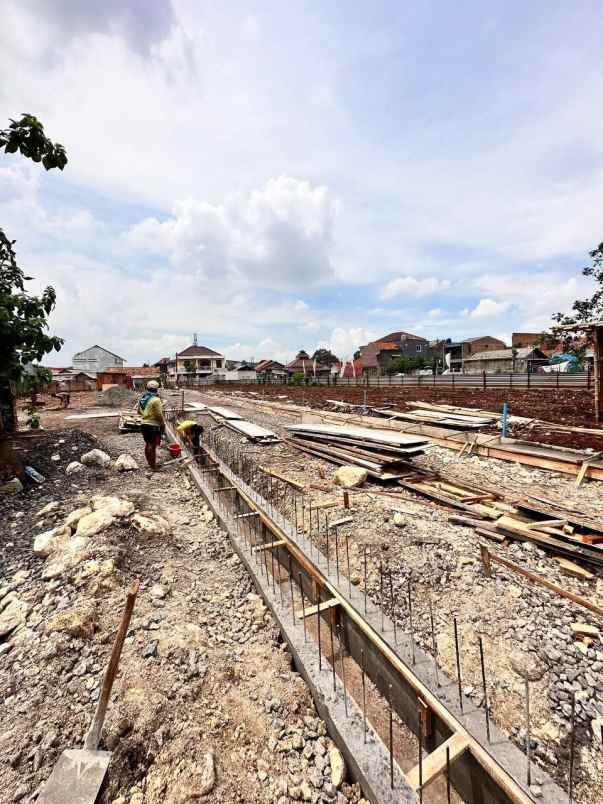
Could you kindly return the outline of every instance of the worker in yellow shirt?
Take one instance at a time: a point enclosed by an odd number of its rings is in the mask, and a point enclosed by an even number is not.
[[[147,390],[140,398],[138,404],[138,412],[142,419],[141,429],[145,444],[145,456],[151,471],[157,471],[156,458],[156,451],[161,442],[162,436],[165,430],[165,420],[163,414],[163,406],[158,394],[159,385],[156,381],[152,380],[147,383]]]
[[[200,441],[203,431],[202,425],[192,420],[186,420],[178,424],[176,429],[179,436],[191,446],[193,454],[196,458],[201,452]]]

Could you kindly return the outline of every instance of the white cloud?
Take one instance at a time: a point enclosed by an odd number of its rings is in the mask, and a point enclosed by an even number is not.
[[[163,222],[151,217],[132,227],[125,238],[130,245],[146,252],[166,255],[175,264],[208,278],[228,275],[272,287],[299,286],[329,279],[332,275],[331,254],[337,203],[325,186],[312,187],[308,182],[286,177],[279,177],[268,181],[264,187],[249,193],[232,194],[220,205],[191,200],[175,204],[172,217]]]
[[[489,298],[482,298],[479,302],[476,307],[468,312],[469,317],[475,319],[477,318],[482,319],[496,318],[507,312],[511,306],[510,302],[504,301],[498,302]]]
[[[359,346],[372,341],[377,337],[374,332],[359,327],[350,329],[336,328],[332,331],[328,343],[323,344],[341,359],[350,359]]]
[[[398,277],[390,281],[383,289],[381,293],[381,299],[386,300],[398,297],[405,297],[418,298],[432,295],[437,292],[442,292],[446,290],[450,287],[450,281],[444,279],[442,280],[435,277],[428,277],[420,279],[410,276],[405,277]]]

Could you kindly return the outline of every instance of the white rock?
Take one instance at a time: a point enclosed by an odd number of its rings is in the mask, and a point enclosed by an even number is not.
[[[157,515],[149,515],[135,514],[132,518],[132,522],[138,531],[152,535],[166,535],[170,530],[169,523],[163,518]]]
[[[75,529],[79,522],[81,518],[91,513],[93,509],[89,506],[85,506],[74,510],[67,516],[65,521],[65,525],[71,528]]]
[[[47,557],[60,548],[62,542],[65,544],[70,535],[70,531],[67,527],[60,526],[39,534],[35,538],[33,546],[33,553],[39,556]]]
[[[106,511],[114,517],[128,517],[134,510],[134,503],[114,496],[103,496],[97,495],[92,498],[91,503],[94,511]]]
[[[60,461],[61,457],[59,453],[55,453],[51,455],[51,459],[53,462],[57,462]]]
[[[139,468],[137,463],[133,456],[126,453],[122,453],[124,454],[119,455],[114,464],[114,468],[118,471],[122,472],[125,471],[136,470]]]
[[[6,636],[10,633],[18,626],[25,622],[28,612],[28,608],[27,604],[15,595],[11,593],[4,598],[2,602],[2,611],[0,614],[0,637]]]
[[[407,523],[402,513],[396,512],[393,517],[393,524],[398,527],[401,528],[405,527]]]
[[[69,475],[83,471],[86,467],[78,461],[71,461],[67,466],[65,470],[66,474]]]
[[[368,474],[367,470],[353,465],[345,465],[338,468],[333,475],[333,482],[337,485],[341,486],[344,488],[351,488],[359,486],[363,484],[367,478]]]
[[[0,484],[0,493],[16,493],[20,492],[24,488],[19,478],[15,477],[10,480],[6,483]]]
[[[331,769],[331,782],[335,788],[339,788],[345,779],[346,775],[346,766],[343,756],[337,747],[332,744],[329,749],[329,757]]]
[[[151,597],[155,599],[162,599],[166,597],[167,591],[164,587],[159,584],[156,584],[151,587],[150,592]]]
[[[83,464],[89,466],[107,467],[111,462],[110,456],[105,452],[99,449],[95,449],[83,454],[80,459]]]
[[[37,515],[38,517],[43,516],[56,510],[59,508],[59,502],[55,501],[52,501],[38,511]]]
[[[108,510],[95,511],[82,517],[79,521],[77,526],[76,535],[90,537],[104,530],[112,524],[114,518]]]

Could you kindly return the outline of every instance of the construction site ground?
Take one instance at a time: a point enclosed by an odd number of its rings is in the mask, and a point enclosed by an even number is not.
[[[75,395],[71,411],[42,411],[46,435],[30,441],[31,464],[47,478],[44,484],[0,500],[2,521],[7,525],[1,551],[5,569],[0,598],[13,594],[27,613],[18,629],[0,643],[0,786],[9,801],[27,800],[48,775],[63,748],[80,745],[96,701],[128,581],[140,577],[141,586],[107,720],[105,744],[114,751],[102,803],[147,804],[196,802],[206,780],[208,751],[216,757],[216,783],[204,800],[233,802],[358,801],[362,792],[345,784],[338,792],[329,786],[328,743],[304,682],[290,667],[290,659],[232,549],[183,471],[170,466],[150,477],[145,471],[141,435],[117,433],[117,418],[65,422],[65,415],[96,409],[96,393]],[[334,465],[300,452],[286,443],[256,446],[229,434],[262,465],[301,483],[312,502],[338,501],[326,511],[331,519],[352,516],[354,521],[339,530],[349,538],[352,582],[362,584],[364,546],[368,548],[368,591],[374,602],[380,604],[379,565],[393,578],[395,613],[386,597],[385,608],[405,628],[407,583],[413,583],[415,633],[423,649],[431,650],[429,600],[434,604],[439,666],[456,678],[452,618],[459,621],[464,692],[479,703],[483,700],[477,637],[484,637],[491,715],[519,746],[525,743],[524,682],[513,666],[532,664],[539,679],[531,683],[534,790],[538,792],[538,765],[565,787],[568,777],[570,694],[577,691],[575,802],[598,803],[603,785],[603,747],[592,723],[603,716],[603,644],[599,638],[580,648],[571,630],[572,622],[603,627],[593,614],[499,567],[491,580],[484,577],[479,558],[479,536],[471,529],[449,524],[449,509],[399,488],[369,481],[351,493],[352,511],[344,510],[341,490],[333,484]],[[603,488],[597,481],[576,488],[572,477],[474,456],[458,459],[454,452],[433,446],[416,463],[512,497],[529,493],[557,499],[599,519]],[[56,525],[95,495],[113,495],[130,501],[137,512],[165,519],[169,526],[163,534],[150,535],[119,519],[93,538],[84,560],[58,577],[43,579],[44,560],[31,552],[34,536]],[[300,422],[300,413],[286,410],[287,400],[320,408],[328,398],[363,404],[363,388],[266,388],[259,391],[185,391],[185,400],[228,405],[247,419],[286,437],[285,425]],[[516,414],[590,426],[582,391],[562,391],[558,409],[546,392],[512,392],[536,395],[521,402],[506,391],[464,392],[458,403],[496,410],[506,398]],[[601,606],[603,602],[603,574],[587,582],[562,574],[556,560],[529,543],[491,549]],[[91,469],[66,477],[65,465],[96,445],[114,457],[124,452],[134,455],[141,469],[119,475],[110,469]],[[400,404],[399,389],[368,389],[369,405]],[[454,402],[449,392],[437,397],[419,389],[404,389],[418,399]],[[205,414],[185,414],[211,427],[216,423]],[[40,518],[36,513],[51,501],[59,506]],[[279,410],[260,406],[263,399],[279,403]]]

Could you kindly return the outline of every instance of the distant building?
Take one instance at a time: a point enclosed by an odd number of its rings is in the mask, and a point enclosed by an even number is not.
[[[277,361],[267,359],[259,361],[256,365],[256,374],[259,379],[277,378],[281,379],[287,376],[287,371],[285,365]]]
[[[73,357],[73,372],[81,371],[95,375],[100,372],[112,367],[120,367],[124,365],[125,359],[98,345],[96,345],[77,353]]]
[[[251,362],[239,361],[227,361],[225,368],[217,368],[214,373],[215,379],[232,382],[255,380],[257,376],[255,364]],[[234,367],[228,368],[228,364]]]
[[[135,390],[145,388],[147,383],[151,380],[161,381],[161,373],[159,367],[148,367],[126,366],[124,367],[114,367],[98,373],[96,379],[97,389],[101,390],[112,385],[117,385]]]
[[[200,346],[195,343],[178,353],[168,364],[168,377],[173,380],[201,379],[210,376],[218,369],[223,369],[225,364],[225,356],[207,347]]]
[[[465,339],[461,341],[452,341],[449,339],[442,344],[444,364],[444,369],[454,373],[462,373],[464,369],[465,360],[479,353],[498,351],[506,349],[506,344],[501,340],[490,336],[484,335]]]
[[[429,342],[423,337],[402,331],[396,331],[384,336],[378,340],[365,345],[359,348],[362,365],[362,373],[369,376],[382,376],[388,373],[394,361],[398,358],[405,356],[412,358],[425,357],[430,357]]]
[[[331,374],[331,370],[330,366],[324,365],[317,362],[312,358],[308,354],[305,350],[300,350],[296,356],[296,358],[285,366],[286,371],[290,375],[301,373],[308,377],[319,376],[326,376]]]
[[[512,335],[511,347],[516,348],[522,348],[528,346],[532,346],[541,347],[544,340],[544,336],[543,333],[536,333],[514,332]]]
[[[464,372],[469,374],[490,373],[534,373],[539,366],[548,364],[548,359],[542,351],[535,347],[528,346],[520,349],[507,348],[498,350],[479,352],[464,360]]]

